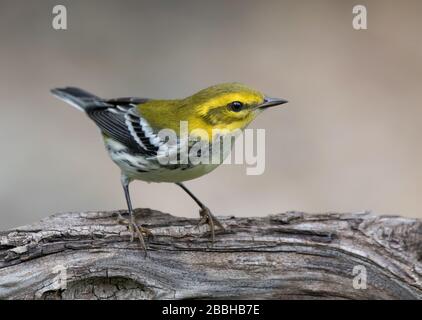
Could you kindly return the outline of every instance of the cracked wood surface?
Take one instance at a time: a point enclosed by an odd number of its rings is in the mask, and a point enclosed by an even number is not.
[[[149,249],[147,258],[136,242],[130,243],[127,227],[116,222],[116,212],[97,212],[57,214],[31,225],[0,232],[0,299],[183,299],[187,298],[206,299],[316,299],[422,299],[422,221],[414,219],[388,216],[379,216],[369,213],[339,214],[310,214],[291,212],[259,218],[219,217],[228,230],[216,232],[216,242],[211,246],[206,226],[196,227],[197,220],[177,217],[147,209],[137,209],[136,213],[139,220],[155,234],[148,242]],[[362,268],[366,269],[367,289],[356,289],[353,285],[356,276],[363,277]]]

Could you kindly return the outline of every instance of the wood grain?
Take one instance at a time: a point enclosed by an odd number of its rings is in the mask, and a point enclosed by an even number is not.
[[[197,220],[177,217],[147,209],[137,209],[137,218],[155,234],[148,242],[149,249],[147,258],[136,242],[130,243],[127,227],[116,222],[117,212],[58,213],[32,225],[0,232],[0,299],[272,299],[422,299],[422,224],[420,220],[391,216],[379,216],[369,213],[340,214],[336,213],[314,214],[291,212],[259,218],[221,217],[220,219],[227,228],[224,232],[217,232],[214,245],[210,244],[207,226],[196,227]],[[356,270],[366,270],[367,289],[355,288]]]

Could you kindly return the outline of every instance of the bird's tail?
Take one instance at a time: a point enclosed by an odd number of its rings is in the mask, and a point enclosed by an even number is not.
[[[107,105],[104,100],[88,92],[78,88],[74,87],[68,87],[64,88],[56,88],[51,90],[51,93],[58,98],[68,103],[73,106],[79,110],[83,111],[87,111],[87,109],[102,107],[106,107]]]

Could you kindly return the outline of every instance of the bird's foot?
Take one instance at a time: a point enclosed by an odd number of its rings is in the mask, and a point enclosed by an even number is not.
[[[150,229],[148,229],[137,224],[134,218],[129,218],[131,219],[124,218],[119,212],[118,215],[118,223],[122,224],[127,225],[128,228],[130,233],[130,241],[133,242],[135,238],[138,238],[142,248],[145,252],[146,255],[147,249],[146,243],[144,237],[145,237],[149,238],[154,236]]]
[[[210,228],[211,233],[211,237],[212,243],[214,243],[215,237],[215,227],[217,227],[221,229],[221,230],[225,230],[224,226],[220,223],[220,222],[211,212],[207,207],[203,207],[205,208],[200,209],[200,220],[198,224],[198,227],[203,224],[208,224]]]

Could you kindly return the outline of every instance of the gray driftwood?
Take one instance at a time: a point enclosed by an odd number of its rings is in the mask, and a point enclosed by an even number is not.
[[[369,213],[353,214],[309,214],[292,212],[259,218],[222,217],[221,221],[228,227],[226,231],[217,233],[215,243],[211,247],[206,226],[196,227],[196,220],[176,217],[156,211],[145,209],[137,211],[137,216],[156,236],[149,240],[149,252],[146,258],[136,242],[130,243],[127,227],[116,223],[116,212],[67,213],[54,215],[32,225],[0,232],[0,299],[124,299],[241,298],[300,299],[304,298],[349,299],[422,299],[422,224],[420,220],[387,216],[377,216]],[[363,283],[366,269],[366,290]]]

